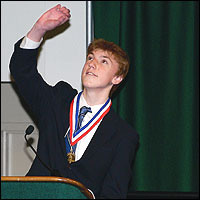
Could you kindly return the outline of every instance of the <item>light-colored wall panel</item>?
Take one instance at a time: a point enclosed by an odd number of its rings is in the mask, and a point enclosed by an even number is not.
[[[30,30],[32,26],[36,21],[39,16],[45,11],[45,1],[1,1],[1,81],[10,81],[9,62],[13,51],[14,45],[19,39],[26,35],[29,30]],[[44,72],[44,62],[43,57],[42,55],[38,61],[38,68],[42,75]]]
[[[34,139],[33,145],[36,149],[38,137],[38,131],[30,114],[25,108],[15,90],[12,86],[12,82],[10,82],[9,62],[14,48],[14,43],[28,32],[39,16],[51,7],[59,3],[63,6],[68,7],[71,11],[71,15],[70,26],[65,31],[58,34],[53,33],[53,37],[48,39],[44,40],[38,61],[38,70],[49,84],[54,85],[57,81],[62,80],[68,81],[71,85],[81,91],[81,81],[80,77],[82,68],[85,60],[87,41],[90,42],[93,37],[90,30],[90,36],[88,33],[87,28],[91,29],[88,18],[91,22],[90,16],[85,17],[89,13],[91,13],[91,2],[79,1],[1,1],[1,81],[3,81],[1,84],[1,175],[12,176],[24,176],[30,167],[35,156],[30,147],[27,147],[24,137],[26,128],[31,124],[36,128],[30,137]]]
[[[12,84],[10,83],[2,83],[1,86],[1,123],[2,125],[1,130],[7,130],[11,128],[10,125],[10,124],[14,123],[16,127],[17,126],[21,123],[29,122],[30,124],[32,121],[32,120],[31,116],[27,113],[22,104],[21,100],[16,92],[12,86]],[[6,125],[7,122],[9,125]]]
[[[55,84],[59,80],[65,80],[71,83],[75,88],[81,89],[81,84],[80,84],[82,68],[84,64],[86,56],[86,4],[82,2],[75,1],[68,6],[68,4],[66,1],[61,3],[70,9],[71,13],[70,26],[66,30],[52,38],[46,41],[45,46],[46,52],[45,56],[49,59],[45,59],[45,77],[47,81],[51,84]],[[47,3],[47,7],[52,7],[55,3],[48,1]]]
[[[14,89],[11,83],[2,83],[1,86],[1,175],[8,176],[24,176],[27,172],[30,167],[33,160],[35,156],[29,146],[28,148],[24,137],[26,128],[31,124],[35,127],[34,131],[29,137],[33,138],[34,140],[32,145],[36,148],[38,139],[38,131],[37,127],[34,123],[32,118],[28,112],[24,109],[23,104],[24,104],[23,100],[21,101],[18,95]]]
[[[3,131],[1,134],[1,138],[3,142],[2,145],[1,159],[2,163],[1,168],[1,175],[8,176],[24,176],[28,171],[35,156],[34,152],[31,149],[27,144],[24,138],[24,130],[9,130],[7,131]],[[36,149],[37,145],[38,135],[38,131],[34,131],[28,138],[29,138],[33,141],[32,146]],[[21,127],[24,127],[25,124],[21,124]]]
[[[26,34],[41,15],[41,14],[59,3],[63,6],[65,6],[71,10],[71,18],[69,23],[65,24],[53,31],[47,33],[46,36],[50,35],[51,38],[44,41],[39,59],[38,60],[38,70],[46,81],[51,85],[55,85],[60,80],[68,81],[71,85],[81,91],[81,72],[85,61],[86,53],[86,8],[87,4],[86,1],[1,1],[1,28],[2,32],[1,39],[2,44],[1,45],[1,81],[10,81],[10,75],[8,67],[9,65],[9,61],[13,51],[13,46],[15,42]]]
[[[7,153],[7,147],[8,149],[7,140],[7,135],[6,131],[1,131],[1,175],[4,176],[8,175],[8,165],[7,161],[8,163],[7,156],[8,158]]]

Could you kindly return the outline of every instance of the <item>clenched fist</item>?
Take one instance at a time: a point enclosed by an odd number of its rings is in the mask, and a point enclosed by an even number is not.
[[[62,8],[60,4],[58,4],[44,13],[37,21],[27,35],[27,37],[33,40],[34,41],[39,42],[46,32],[52,30],[68,21],[69,20],[71,16],[70,14],[70,10],[63,6]]]

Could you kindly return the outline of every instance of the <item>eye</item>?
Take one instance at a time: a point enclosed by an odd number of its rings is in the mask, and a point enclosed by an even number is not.
[[[102,62],[102,63],[107,64],[108,64],[107,60],[103,59]]]
[[[93,58],[90,54],[87,58],[87,60],[92,60]]]

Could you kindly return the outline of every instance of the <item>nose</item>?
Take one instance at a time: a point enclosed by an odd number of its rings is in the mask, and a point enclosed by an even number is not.
[[[89,67],[95,69],[96,67],[96,63],[95,59],[91,60],[90,59],[89,66]]]

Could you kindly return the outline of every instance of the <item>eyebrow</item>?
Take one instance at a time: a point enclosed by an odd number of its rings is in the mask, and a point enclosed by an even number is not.
[[[101,56],[101,57],[106,58],[110,60],[112,63],[112,61],[109,57],[105,56]]]
[[[101,57],[109,59],[111,62],[112,64],[112,61],[109,57],[105,56],[99,56]],[[94,53],[92,52],[87,55],[92,54],[94,57]]]

